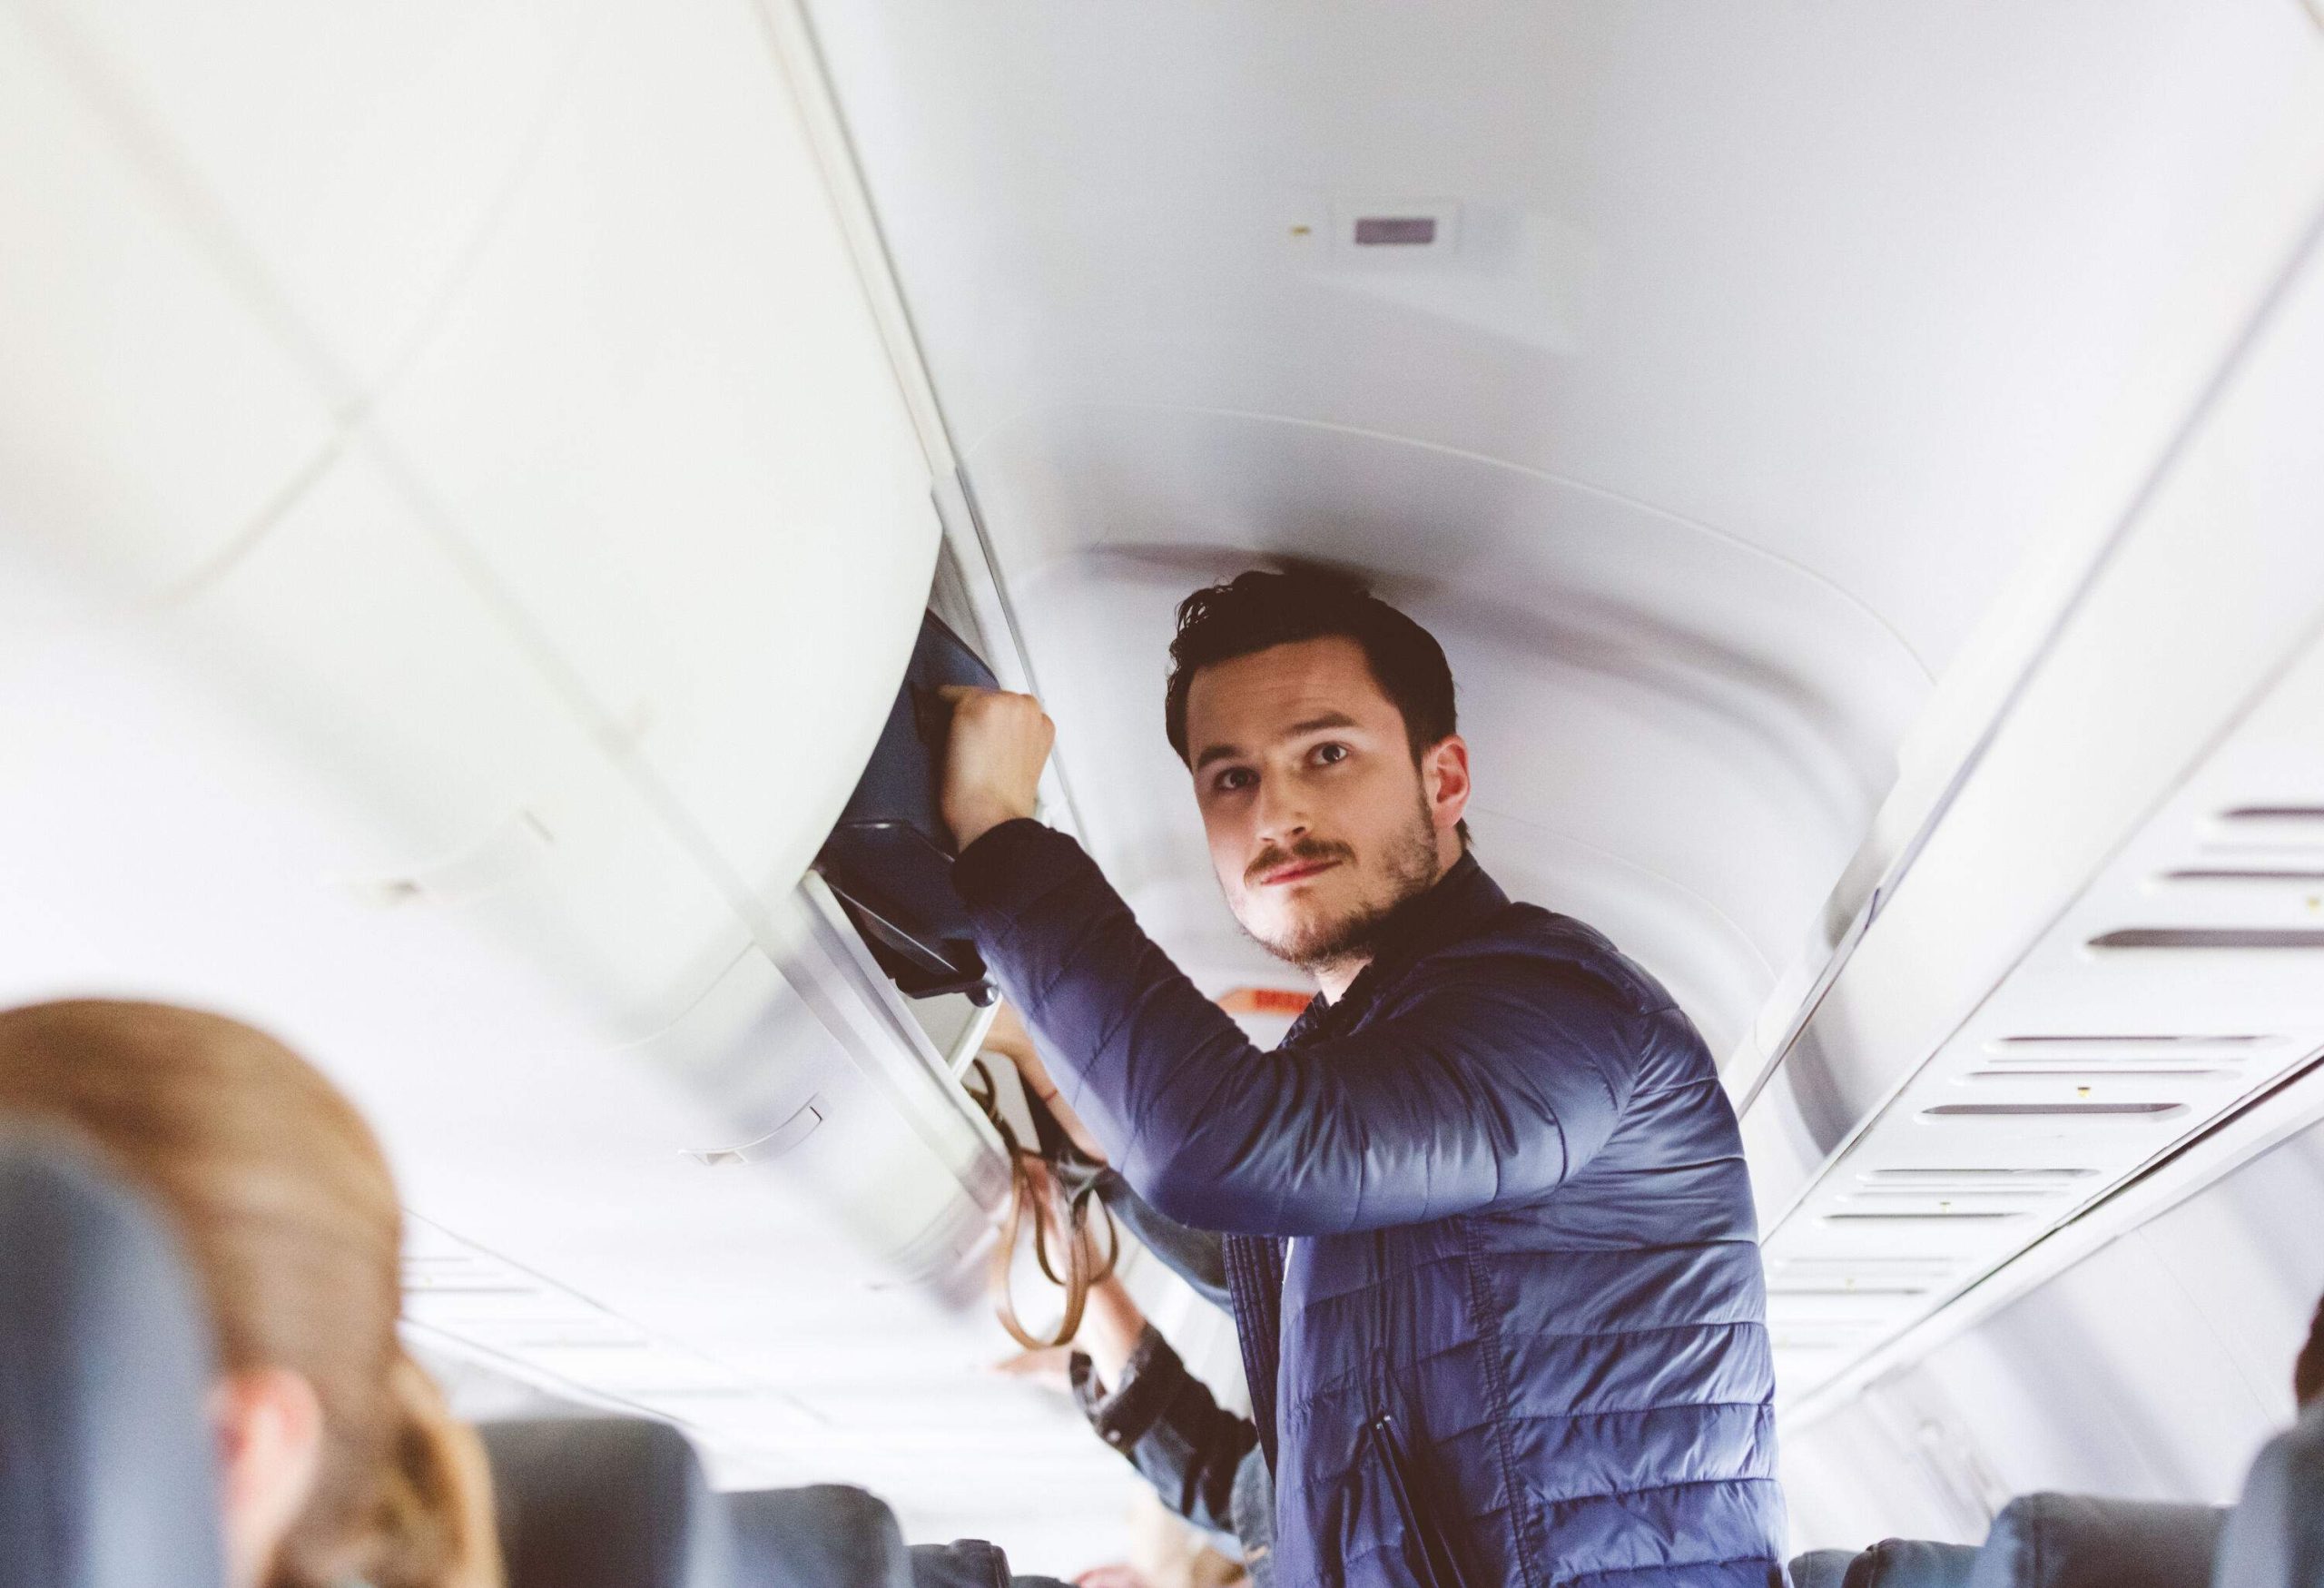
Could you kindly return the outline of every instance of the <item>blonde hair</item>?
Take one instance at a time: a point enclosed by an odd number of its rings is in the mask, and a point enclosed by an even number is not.
[[[350,1102],[314,1068],[264,1032],[219,1015],[154,1003],[80,1000],[0,1011],[0,1115],[76,1131],[160,1207],[175,1228],[209,1306],[222,1372],[287,1367],[310,1383],[323,1409],[323,1443],[314,1490],[277,1554],[268,1588],[327,1588],[355,1577],[379,1588],[497,1588],[501,1581],[487,1467],[476,1435],[451,1418],[435,1385],[399,1345],[401,1211],[379,1142]]]

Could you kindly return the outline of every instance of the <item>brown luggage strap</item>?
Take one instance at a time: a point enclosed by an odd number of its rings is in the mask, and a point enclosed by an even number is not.
[[[1076,1149],[1043,1105],[1028,1092],[1024,1100],[1034,1119],[1036,1146],[1024,1146],[1000,1105],[997,1086],[982,1058],[972,1060],[962,1085],[1000,1137],[1010,1169],[1009,1202],[991,1258],[989,1281],[998,1319],[1008,1333],[1029,1351],[1067,1345],[1078,1333],[1090,1288],[1113,1274],[1119,1253],[1119,1236],[1111,1215],[1095,1191],[1097,1165]],[[1065,1291],[1065,1309],[1053,1335],[1045,1338],[1024,1327],[1015,1305],[1011,1279],[1015,1251],[1029,1211],[1032,1217],[1032,1248],[1041,1275]],[[1089,1232],[1092,1207],[1106,1228],[1102,1259]],[[1064,1252],[1051,1251],[1052,1231],[1062,1231]],[[1048,1172],[1036,1176],[1036,1164]]]

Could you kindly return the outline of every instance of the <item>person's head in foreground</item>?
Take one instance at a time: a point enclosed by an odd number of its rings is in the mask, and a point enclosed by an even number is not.
[[[234,1588],[489,1588],[500,1581],[485,1462],[472,1434],[451,1421],[434,1386],[404,1352],[395,1333],[400,1301],[401,1210],[381,1149],[353,1107],[312,1067],[264,1033],[223,1017],[159,1004],[84,1001],[0,1011],[0,1119],[60,1128],[78,1137],[159,1208],[176,1234],[210,1313],[218,1360],[207,1409],[217,1434],[224,1540]]]
[[[1216,874],[1231,909],[1246,931],[1277,956],[1330,977],[1334,968],[1369,958],[1379,928],[1396,905],[1431,887],[1462,853],[1470,785],[1467,745],[1457,734],[1453,683],[1442,648],[1423,627],[1349,579],[1320,572],[1250,572],[1192,594],[1179,606],[1165,709],[1169,741],[1191,771]]]

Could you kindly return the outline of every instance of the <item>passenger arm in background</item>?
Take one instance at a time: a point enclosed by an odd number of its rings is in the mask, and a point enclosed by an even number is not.
[[[1238,1470],[1258,1447],[1255,1425],[1220,1407],[1207,1387],[1188,1372],[1180,1357],[1144,1318],[1118,1280],[1110,1277],[1093,1288],[1069,1371],[1073,1395],[1100,1438],[1129,1460],[1174,1513],[1209,1533],[1227,1540],[1240,1539],[1235,1506]]]
[[[1214,1535],[1232,1541],[1239,1537],[1236,1513],[1238,1472],[1247,1458],[1256,1458],[1256,1430],[1250,1421],[1225,1410],[1149,1323],[1119,1278],[1110,1274],[1090,1287],[1067,1370],[1072,1395],[1100,1439],[1124,1455],[1144,1476],[1171,1512]],[[1034,1201],[1046,1211],[1057,1205],[1043,1185]],[[1075,1238],[1052,1227],[1049,1237],[1059,1242]],[[1045,1181],[1049,1169],[1036,1164],[1028,1172]],[[1086,1229],[1077,1238],[1094,1245],[1097,1238]]]
[[[1066,1104],[1015,1007],[1004,1001],[999,1007],[983,1046],[1010,1060],[1019,1072],[1027,1092],[1049,1110],[1076,1148],[1099,1166],[1092,1182],[1106,1208],[1146,1248],[1215,1307],[1232,1312],[1220,1236],[1173,1221],[1152,1208],[1107,1162],[1104,1149],[1086,1123]]]
[[[984,1049],[1008,1059],[1018,1072],[1027,1094],[1049,1112],[1076,1147],[1101,1166],[1108,1161],[1104,1149],[1086,1124],[1061,1099],[1057,1084],[1040,1057],[1019,1013],[1012,1003],[1003,1001],[998,1006],[982,1043]]]

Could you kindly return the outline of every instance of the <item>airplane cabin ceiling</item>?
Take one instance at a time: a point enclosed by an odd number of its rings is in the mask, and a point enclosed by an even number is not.
[[[1159,732],[1160,680],[1173,602],[1197,583],[1280,555],[1361,567],[1438,632],[1452,658],[1478,769],[1480,857],[1517,891],[1594,921],[1668,980],[1723,1055],[1740,1036],[1866,830],[1930,692],[2030,547],[2088,542],[2113,521],[2258,301],[2313,199],[2294,144],[2324,37],[2293,0],[2031,5],[1338,5],[1094,6],[1036,0],[951,9],[884,0],[809,7],[966,478],[1054,715],[1078,823],[1111,873],[1191,970],[1219,981],[1268,973],[1217,904],[1186,784]],[[1433,246],[1357,246],[1362,216],[1433,220]]]

